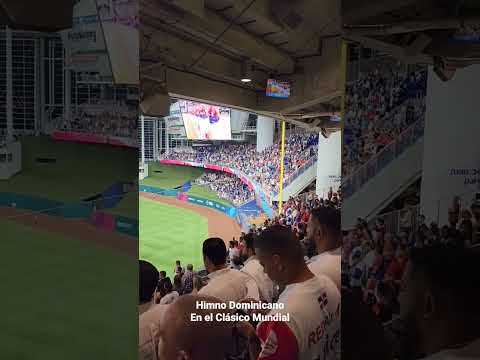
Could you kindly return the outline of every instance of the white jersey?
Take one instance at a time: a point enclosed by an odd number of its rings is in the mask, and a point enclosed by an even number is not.
[[[258,287],[261,300],[267,302],[271,302],[275,295],[275,286],[273,282],[267,275],[264,271],[264,269],[256,257],[250,257],[246,262],[244,266],[241,271],[247,274],[252,277],[255,281]]]
[[[249,298],[256,300],[260,299],[258,287],[254,279],[242,272],[235,269],[226,268],[214,272],[208,275],[209,280],[207,285],[202,288],[198,293],[200,295],[215,297],[223,301],[240,301]]]
[[[167,305],[172,303],[179,297],[179,293],[177,291],[173,291],[161,298],[160,303],[162,305]]]
[[[311,278],[305,282],[288,285],[281,294],[278,302],[284,304],[284,310],[273,310],[270,314],[280,314],[289,316],[289,321],[263,321],[257,327],[257,333],[261,341],[262,349],[259,360],[331,360],[340,359],[340,350],[341,340],[340,329],[341,325],[340,320],[341,313],[340,294],[334,283],[325,276]]]
[[[437,353],[422,359],[427,360],[475,360],[480,359],[480,339],[475,341],[464,347],[453,349],[444,350]]]
[[[339,247],[331,251],[327,251],[312,258],[308,266],[311,272],[318,276],[324,275],[331,279],[335,284],[340,291],[341,287],[341,247]]]
[[[159,330],[162,319],[167,310],[170,305],[154,305],[151,309],[139,316],[139,342],[138,353],[139,353],[138,360],[158,360]]]

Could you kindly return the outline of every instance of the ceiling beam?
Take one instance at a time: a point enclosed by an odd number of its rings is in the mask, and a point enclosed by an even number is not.
[[[360,43],[366,47],[376,49],[387,53],[398,59],[403,61],[408,64],[414,64],[418,63],[423,64],[432,64],[435,62],[431,56],[424,54],[420,54],[411,56],[407,53],[406,48],[401,47],[391,43],[386,42],[376,39],[368,37],[362,36],[348,36],[348,39],[356,42]]]
[[[341,12],[343,24],[354,24],[368,18],[373,18],[377,15],[382,14],[400,9],[400,8],[412,5],[417,5],[418,3],[425,2],[425,0],[343,0]]]
[[[285,73],[291,73],[294,71],[295,61],[291,56],[263,40],[248,33],[241,27],[237,25],[231,25],[231,27],[222,37],[215,41],[220,33],[230,26],[230,22],[221,16],[210,10],[205,9],[205,17],[201,18],[187,13],[182,14],[181,19],[173,23],[169,19],[164,16],[157,19],[162,21],[173,30],[178,29],[193,36],[199,37],[208,42],[213,46],[220,47],[249,59],[269,69],[276,69],[280,72]],[[147,16],[154,17],[158,14],[165,14],[165,9],[162,5],[156,2],[152,3],[148,2],[148,6],[141,8],[141,16]]]
[[[334,91],[312,100],[298,105],[293,106],[288,108],[282,109],[282,113],[287,115],[301,111],[303,109],[308,108],[324,103],[329,103],[335,99],[341,96],[342,93],[339,89],[338,91]]]
[[[407,21],[389,24],[371,25],[360,25],[344,26],[344,34],[347,36],[355,35],[362,36],[384,36],[388,35],[433,30],[439,30],[458,29],[471,27],[475,28],[480,25],[480,15],[470,15],[464,18],[456,17],[452,17],[423,20],[417,20]]]
[[[203,49],[200,45],[192,43],[185,43],[181,46],[176,46],[179,39],[173,35],[162,32],[155,32],[150,38],[149,48],[143,51],[142,62],[140,69],[141,74],[150,74],[159,71],[164,71],[161,65],[166,65],[177,71],[196,74],[211,80],[226,82],[234,86],[243,88],[251,91],[264,92],[267,74],[256,71],[252,73],[252,82],[248,83],[240,82],[241,76],[242,61],[233,61],[229,58],[212,53],[210,53],[200,62],[193,66],[189,65],[202,53]]]

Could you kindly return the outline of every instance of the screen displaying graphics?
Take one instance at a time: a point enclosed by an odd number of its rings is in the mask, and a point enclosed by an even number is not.
[[[467,30],[461,29],[463,30],[457,30],[457,31],[451,38],[452,41],[457,42],[475,43],[479,43],[480,41],[480,31],[478,30]]]
[[[197,140],[231,140],[231,110],[227,108],[190,101],[181,101],[180,105],[183,121],[188,139]]]
[[[281,81],[273,79],[268,79],[267,83],[266,96],[280,98],[288,98],[290,95],[290,83],[285,81]]]

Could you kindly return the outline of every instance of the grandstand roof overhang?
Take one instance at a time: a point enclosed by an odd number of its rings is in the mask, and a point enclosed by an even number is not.
[[[73,6],[76,0],[44,0],[40,1],[22,0],[0,0],[0,22],[3,26],[7,25],[14,29],[25,30],[48,32],[54,32],[72,27]]]
[[[480,2],[476,0],[343,0],[341,12],[342,18],[342,32],[346,38],[362,44],[367,47],[374,48],[390,54],[408,63],[420,63],[433,65],[438,75],[445,80],[450,79],[456,69],[475,63],[480,63],[480,40],[461,41],[453,39],[453,35],[466,34],[472,34],[480,29]]]
[[[285,0],[141,0],[140,11],[141,33],[140,38],[141,78],[156,79],[163,84],[172,97],[193,98],[201,101],[223,104],[235,108],[281,117],[301,125],[320,129],[319,125],[328,123],[331,116],[340,110],[341,71],[340,67],[341,45],[338,0],[301,0],[293,2]],[[275,99],[265,96],[266,81],[269,77],[291,82],[291,96],[287,99]],[[250,67],[251,82],[243,84],[240,80],[246,64]]]

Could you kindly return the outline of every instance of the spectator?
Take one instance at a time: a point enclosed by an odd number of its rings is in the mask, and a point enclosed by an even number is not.
[[[340,295],[335,285],[326,277],[317,277],[309,271],[304,261],[298,241],[294,239],[290,230],[283,226],[275,225],[263,231],[254,242],[255,249],[259,260],[269,277],[285,289],[280,295],[278,302],[284,304],[283,310],[272,310],[270,314],[289,314],[290,322],[276,321],[263,321],[257,327],[256,333],[260,341],[253,342],[250,350],[256,359],[260,352],[269,354],[270,358],[287,359],[310,359],[321,358],[325,360],[336,359],[340,353]],[[251,327],[244,330],[252,340],[255,330]],[[321,327],[323,336],[313,335]]]
[[[182,276],[177,274],[174,278],[173,290],[177,292],[179,295],[180,296],[184,294],[184,290],[182,282]]]
[[[139,314],[142,314],[150,308],[152,304],[152,300],[155,290],[157,284],[159,279],[159,274],[157,269],[150,263],[141,259],[139,262]]]
[[[259,291],[257,285],[254,280],[247,275],[235,269],[228,268],[226,263],[227,253],[226,247],[224,241],[219,238],[210,238],[204,241],[202,249],[205,267],[208,273],[208,284],[199,290],[198,295],[212,296],[224,301],[239,301],[248,298],[259,299]]]
[[[180,260],[177,260],[175,265],[174,274],[174,275],[178,275],[182,276],[184,272],[183,267],[182,269]]]
[[[161,298],[160,300],[160,304],[163,305],[167,305],[172,303],[179,297],[179,293],[176,291],[174,291],[170,278],[167,277],[164,282],[163,285],[164,293]]]
[[[184,274],[182,278],[182,282],[184,293],[185,294],[190,294],[193,290],[193,279],[195,274],[193,271],[193,267],[192,263],[187,265],[187,270]]]
[[[365,304],[363,304],[361,298],[355,296],[350,289],[342,289],[342,325],[341,360],[392,360],[393,358],[381,326]]]
[[[308,268],[317,276],[324,275],[328,277],[336,284],[338,289],[341,290],[341,243],[342,239],[341,230],[341,216],[340,211],[332,208],[324,207],[320,207],[313,210],[307,227],[307,237],[316,244],[316,248],[319,255],[312,258]]]
[[[254,244],[254,240],[257,236],[253,234],[249,234],[244,237],[246,245],[244,251],[244,255],[247,259],[243,268],[241,271],[249,275],[255,280],[259,290],[260,294],[260,300],[270,303],[272,302],[276,295],[276,287],[270,278],[266,275],[263,267],[260,263],[255,253]]]
[[[204,317],[208,314],[215,315],[225,310],[205,310],[197,308],[196,303],[202,301],[210,303],[216,303],[221,302],[217,299],[206,296],[197,296],[187,295],[180,298],[170,306],[169,310],[165,313],[164,318],[158,330],[159,337],[158,346],[158,356],[154,356],[153,359],[169,360],[188,359],[193,359],[224,360],[226,355],[233,349],[233,340],[232,335],[234,326],[233,322],[211,321],[213,322],[199,321],[193,326],[191,320],[191,314],[194,313]]]
[[[410,353],[414,356],[422,355],[429,359],[473,359],[480,358],[480,330],[478,326],[480,319],[480,309],[478,305],[480,300],[480,279],[478,269],[479,258],[477,254],[470,250],[438,248],[414,249],[404,279],[400,300],[401,304],[400,310],[405,327],[405,346],[411,349]]]

